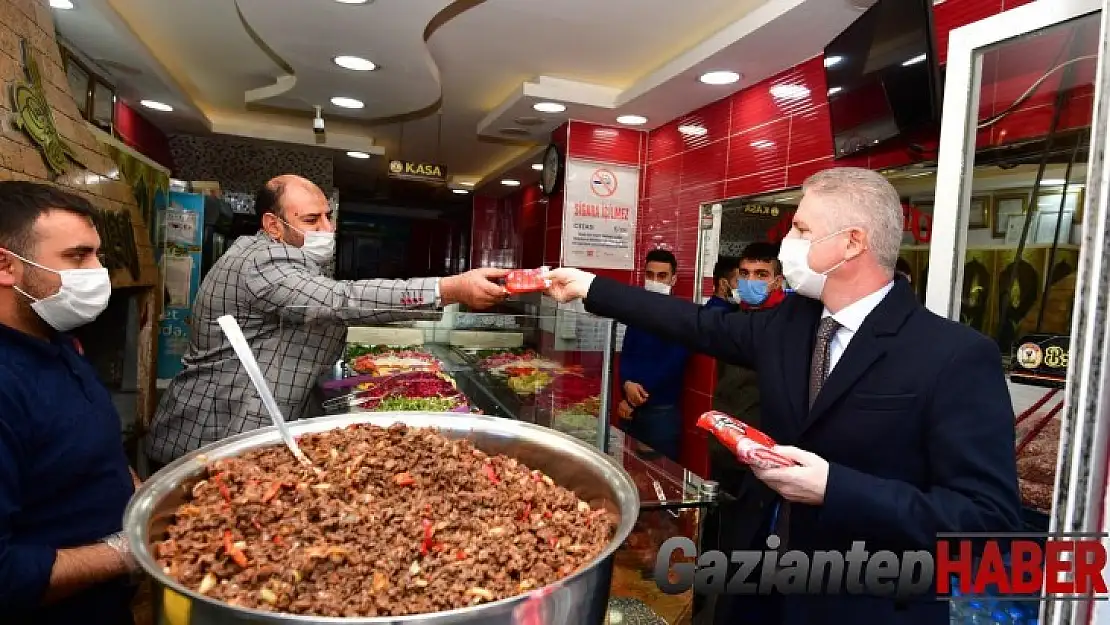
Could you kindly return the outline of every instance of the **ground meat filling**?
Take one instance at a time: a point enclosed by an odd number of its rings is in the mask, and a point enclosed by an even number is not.
[[[164,540],[156,545],[155,555],[168,575],[200,593],[238,606],[299,614],[340,617],[399,616],[448,610],[510,597],[560,580],[594,558],[612,538],[615,520],[604,509],[595,510],[546,476],[504,456],[488,456],[466,441],[447,439],[431,429],[409,428],[399,423],[387,429],[366,425],[301,437],[300,445],[322,474],[298,464],[284,447],[270,447],[212,463],[184,505],[180,506]]]

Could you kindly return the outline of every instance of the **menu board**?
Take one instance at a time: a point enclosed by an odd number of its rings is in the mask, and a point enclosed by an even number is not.
[[[635,236],[638,211],[639,177],[638,168],[568,159],[566,164],[564,217],[562,235],[562,265],[571,267],[630,270],[635,268]]]

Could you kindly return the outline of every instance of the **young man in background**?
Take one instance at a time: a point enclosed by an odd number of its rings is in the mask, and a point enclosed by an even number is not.
[[[743,250],[739,265],[737,289],[741,310],[749,311],[773,308],[782,302],[785,296],[783,289],[784,282],[780,262],[777,257],[779,250],[777,245],[765,242],[756,242],[750,244]]]
[[[632,437],[678,463],[681,446],[682,420],[680,403],[688,351],[683,347],[666,341],[632,326],[628,326],[624,336],[619,368],[623,400],[619,406],[618,415],[627,422],[624,428]],[[676,280],[677,262],[673,252],[657,249],[647,253],[644,271],[645,277],[644,288],[651,292],[669,295]]]
[[[736,294],[739,278],[739,270],[737,258],[720,257],[714,267],[713,277],[714,283],[714,293],[706,302],[706,307],[735,310],[739,302]]]

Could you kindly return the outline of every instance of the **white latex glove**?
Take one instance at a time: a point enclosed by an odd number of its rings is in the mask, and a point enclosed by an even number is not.
[[[547,294],[561,303],[565,303],[585,298],[596,275],[573,268],[560,268],[551,271],[545,277],[550,281],[551,285],[547,290]]]

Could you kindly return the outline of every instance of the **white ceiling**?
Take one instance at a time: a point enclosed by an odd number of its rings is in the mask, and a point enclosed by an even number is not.
[[[646,116],[648,130],[811,57],[860,14],[859,0],[579,0],[377,0],[359,6],[323,0],[74,0],[75,10],[55,10],[59,33],[108,71],[126,100],[152,99],[175,106],[174,113],[140,112],[169,131],[205,131],[314,145],[320,143],[311,130],[312,105],[322,105],[327,123],[327,147],[444,164],[455,185],[480,182],[526,168],[534,154],[548,142],[550,131],[570,118],[612,124],[621,113]],[[706,86],[696,80],[702,72],[721,69],[741,72],[742,81],[728,86]],[[374,72],[351,72],[331,63],[336,55],[364,56],[381,67]],[[531,106],[541,100],[557,100],[569,106],[565,114],[537,114]],[[507,136],[500,132],[524,116],[541,118],[522,136]],[[366,103],[362,110],[339,109],[328,102],[332,96],[354,97]]]

